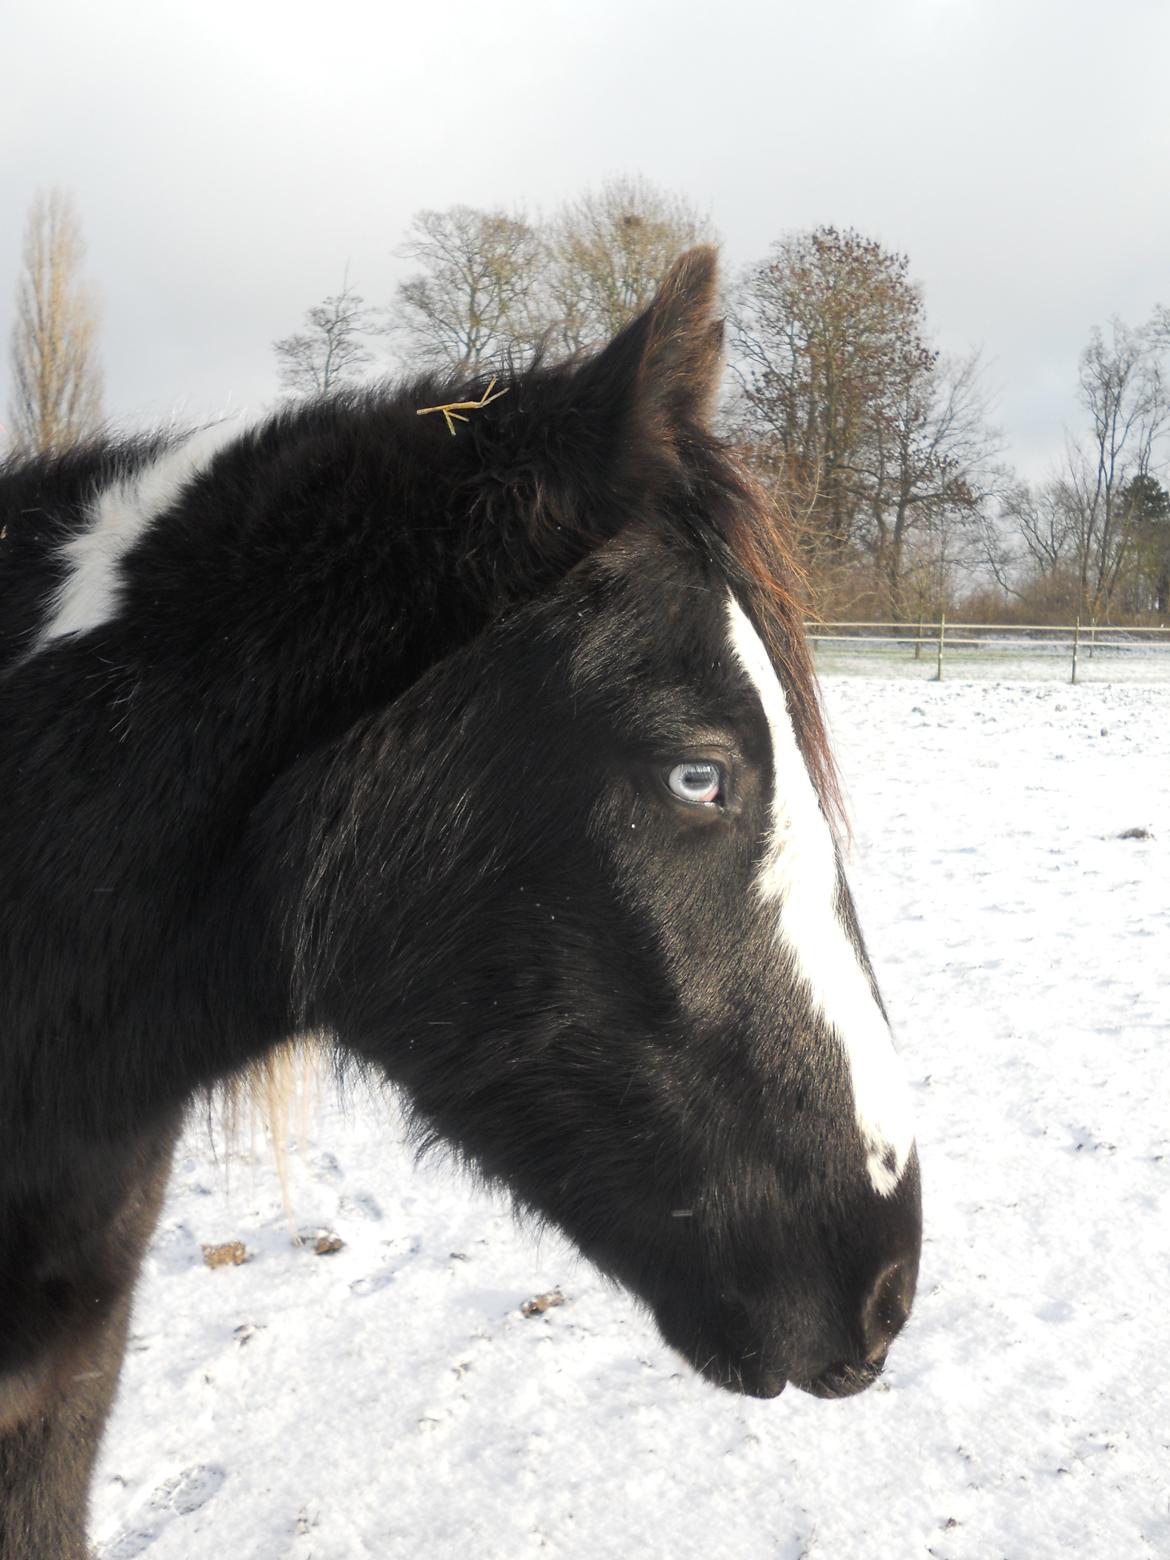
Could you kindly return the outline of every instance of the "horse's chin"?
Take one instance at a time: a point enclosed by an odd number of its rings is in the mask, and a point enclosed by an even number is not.
[[[735,1363],[715,1357],[701,1362],[688,1358],[688,1363],[709,1382],[729,1392],[761,1399],[770,1399],[781,1395],[789,1379],[782,1371],[763,1365],[758,1365],[750,1358]]]
[[[718,1385],[735,1393],[760,1399],[771,1399],[780,1395],[788,1383],[786,1376],[781,1372],[767,1369],[752,1371],[739,1366],[720,1376],[709,1375],[708,1379],[715,1380]]]
[[[750,1327],[745,1307],[728,1301],[700,1317],[673,1299],[651,1307],[662,1339],[697,1373],[713,1385],[735,1394],[769,1400],[781,1394],[790,1379],[787,1360],[776,1351],[767,1349],[761,1334]]]

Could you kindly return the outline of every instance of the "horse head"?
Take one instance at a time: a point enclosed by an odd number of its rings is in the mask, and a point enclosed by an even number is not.
[[[794,569],[774,517],[707,424],[721,366],[713,255],[700,249],[678,262],[651,307],[594,359],[524,374],[446,394],[469,405],[453,436],[437,416],[414,431],[464,542],[454,567],[469,598],[492,601],[476,633],[281,779],[260,820],[266,860],[279,862],[285,955],[303,1023],[329,1031],[344,1050],[402,1086],[422,1135],[449,1143],[650,1306],[664,1337],[715,1383],[767,1397],[790,1381],[820,1396],[844,1396],[873,1382],[912,1304],[921,1236],[919,1173],[904,1083],[843,872],[833,771],[794,592]]]

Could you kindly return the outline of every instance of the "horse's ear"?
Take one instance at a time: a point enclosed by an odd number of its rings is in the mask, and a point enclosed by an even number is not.
[[[648,323],[647,342],[640,375],[642,393],[661,408],[673,424],[688,420],[705,423],[717,392],[722,371],[723,319],[718,315],[717,252],[713,246],[701,246],[684,253],[669,271],[645,316]]]
[[[699,246],[684,253],[668,271],[649,307],[611,342],[593,363],[592,372],[601,383],[611,377],[617,401],[624,402],[644,431],[671,434],[688,424],[706,423],[719,385],[722,368],[723,320],[717,314],[717,252],[713,246]]]
[[[492,408],[456,448],[473,467],[463,478],[462,498],[475,518],[475,545],[466,549],[461,568],[493,602],[528,600],[562,577],[676,483],[686,437],[705,427],[719,383],[722,365],[722,320],[717,314],[717,264],[715,248],[702,245],[683,254],[668,271],[649,307],[626,326],[594,357],[517,377],[507,390],[489,398]]]

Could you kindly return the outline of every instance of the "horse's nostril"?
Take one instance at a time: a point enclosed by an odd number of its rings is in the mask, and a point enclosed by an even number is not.
[[[882,1270],[866,1298],[863,1308],[863,1329],[867,1361],[876,1365],[882,1361],[891,1343],[903,1326],[909,1314],[913,1293],[913,1270],[905,1264],[896,1261]]]

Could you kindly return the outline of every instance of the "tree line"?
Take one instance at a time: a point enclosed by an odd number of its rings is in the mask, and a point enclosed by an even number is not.
[[[907,257],[856,231],[825,226],[785,236],[727,283],[728,367],[721,424],[784,517],[809,584],[809,609],[827,618],[935,618],[942,612],[990,621],[1166,622],[1170,615],[1170,502],[1168,472],[1170,310],[1158,310],[1148,322],[1092,330],[1080,357],[1077,389],[1081,420],[1055,469],[1041,482],[1023,483],[1006,463],[979,354],[941,354]],[[664,271],[682,249],[717,237],[709,220],[685,199],[637,179],[618,179],[568,202],[550,216],[466,206],[417,212],[397,252],[411,268],[386,302],[374,306],[348,284],[306,311],[301,329],[273,343],[281,389],[288,395],[328,394],[394,367],[474,377],[536,352],[552,360],[602,343],[649,302]],[[29,214],[12,345],[11,442],[20,449],[58,448],[85,436],[102,418],[92,298],[80,276],[81,230],[65,196],[40,197]]]

